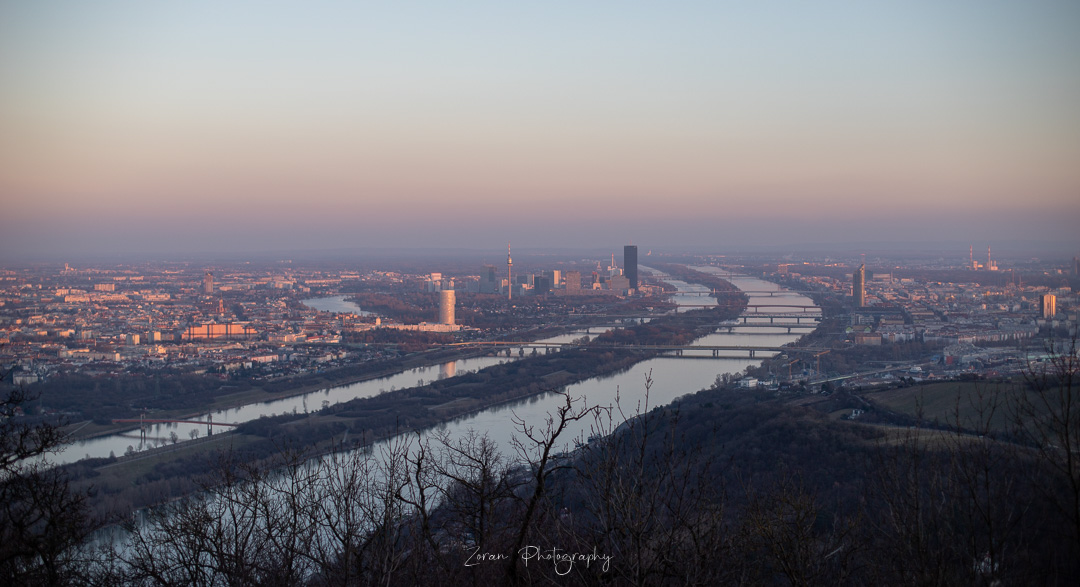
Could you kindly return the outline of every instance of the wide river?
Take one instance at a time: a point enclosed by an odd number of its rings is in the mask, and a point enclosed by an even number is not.
[[[303,395],[203,414],[188,419],[201,423],[163,423],[150,425],[144,438],[137,427],[126,432],[75,442],[47,460],[61,464],[88,458],[101,458],[205,436],[209,418],[218,423],[241,423],[261,417],[290,413],[310,413],[334,404],[463,374],[514,359],[503,356],[470,358],[406,371],[391,376],[313,392]],[[624,411],[630,416],[644,400],[645,378],[650,373],[653,382],[648,400],[649,407],[668,404],[680,396],[710,387],[720,374],[741,372],[748,366],[758,364],[765,356],[761,352],[754,358],[712,358],[710,351],[686,351],[683,357],[663,356],[644,361],[621,373],[589,379],[567,387],[573,398],[583,398],[590,405],[614,405],[617,393]],[[528,422],[542,424],[549,413],[558,407],[561,395],[549,393],[498,406],[442,424],[454,434],[471,429],[485,432],[506,451],[515,428],[512,421],[514,415]],[[775,284],[749,277],[727,275],[714,267],[696,268],[720,275],[742,290],[749,292],[750,303],[766,304],[770,313],[803,313],[807,316],[819,315],[807,297],[780,290]],[[780,346],[796,340],[807,328],[791,333],[784,327],[763,327],[769,318],[749,317],[747,321],[760,326],[734,327],[697,339],[696,345]],[[679,290],[672,300],[686,309],[713,302],[704,287],[669,279]],[[326,311],[359,312],[359,308],[341,296],[304,300],[307,305]],[[589,423],[580,423],[563,435],[568,441],[591,434]],[[567,342],[586,334],[595,335],[603,330],[594,329],[552,338],[547,342]],[[227,433],[227,427],[214,426],[215,434]]]
[[[571,396],[589,405],[614,406],[617,396],[623,412],[627,417],[646,410],[645,382],[648,376],[652,382],[647,399],[649,408],[669,404],[682,396],[711,387],[719,375],[740,373],[750,366],[760,364],[763,358],[777,354],[760,352],[753,358],[713,358],[709,350],[684,351],[683,357],[663,356],[644,361],[623,372],[589,379],[566,387]],[[498,406],[442,424],[436,428],[449,430],[453,437],[472,429],[486,434],[506,453],[511,453],[511,439],[517,430],[513,422],[516,418],[542,429],[545,419],[566,401],[561,394],[554,392]],[[749,292],[750,303],[762,304],[761,312],[776,314],[805,314],[804,323],[813,322],[809,317],[821,315],[809,298],[780,290],[776,284],[749,277],[731,276],[713,267],[694,267],[698,270],[723,276],[741,290]],[[699,338],[692,344],[707,346],[781,346],[796,340],[811,329],[797,329],[791,334],[786,327],[764,327],[770,320],[766,317],[747,317],[747,322],[758,326],[735,327]],[[673,301],[685,308],[714,302],[705,287],[667,278],[669,283],[678,287],[680,294],[673,296]],[[571,424],[561,437],[570,448],[575,440],[586,440],[593,432],[594,422],[582,420]],[[732,351],[721,351],[722,355],[731,355]],[[795,322],[794,317],[783,322]],[[622,421],[616,416],[616,425]]]

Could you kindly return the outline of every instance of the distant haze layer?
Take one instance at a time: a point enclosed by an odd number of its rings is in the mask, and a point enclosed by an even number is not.
[[[596,246],[633,240],[660,244],[735,246],[807,241],[1040,239],[1080,248],[1080,34],[1080,2],[910,2],[868,7],[845,2],[640,5],[621,3],[414,3],[371,6],[364,3],[144,2],[103,0],[99,2],[0,2],[0,187],[5,219],[0,245],[6,256],[88,252],[256,250],[380,246],[482,246],[513,240],[524,246]]]

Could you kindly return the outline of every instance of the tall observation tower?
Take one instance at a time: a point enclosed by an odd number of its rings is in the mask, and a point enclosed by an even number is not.
[[[512,260],[510,252],[510,244],[508,241],[508,254],[507,258],[508,276],[507,284],[508,290],[508,301],[512,299]]]

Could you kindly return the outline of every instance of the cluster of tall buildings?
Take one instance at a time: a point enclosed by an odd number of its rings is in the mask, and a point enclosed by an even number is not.
[[[403,325],[381,325],[392,328],[446,331],[459,328],[455,323],[456,289],[476,293],[505,294],[508,300],[513,300],[514,296],[554,294],[559,295],[623,295],[632,293],[639,289],[637,245],[626,245],[623,251],[623,267],[617,267],[613,253],[611,263],[605,271],[598,265],[597,270],[584,276],[579,270],[565,271],[554,269],[537,273],[519,274],[516,280],[513,271],[513,260],[508,246],[506,278],[502,280],[500,269],[493,265],[484,265],[477,279],[464,278],[457,281],[444,277],[442,273],[429,273],[423,282],[423,290],[432,293],[439,292],[439,320],[437,324]],[[207,280],[212,280],[211,274],[207,272]]]
[[[638,290],[640,286],[638,268],[637,245],[625,245],[623,252],[623,267],[616,265],[614,253],[610,265],[606,268],[600,267],[588,274],[579,270],[565,271],[555,269],[534,273],[524,273],[514,274],[512,257],[508,248],[505,279],[500,269],[494,265],[484,265],[477,281],[465,281],[461,289],[477,293],[504,294],[511,301],[515,296],[544,294],[569,295],[612,294],[624,295]]]

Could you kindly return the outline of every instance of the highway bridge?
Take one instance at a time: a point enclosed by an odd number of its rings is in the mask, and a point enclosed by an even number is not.
[[[716,324],[717,332],[738,335],[765,334],[782,334],[778,332],[751,332],[757,329],[786,329],[786,333],[791,333],[797,330],[805,332],[817,328],[818,322],[811,320],[796,322],[778,322],[774,321],[767,322],[742,322],[730,324],[726,323]],[[629,327],[636,324],[618,323],[609,323],[607,324],[594,324],[582,327],[569,334],[575,334],[579,336],[595,336],[612,329]],[[811,318],[811,316],[804,316],[801,318]]]
[[[749,323],[749,318],[768,318],[770,323],[775,323],[777,318],[784,319],[794,319],[796,324],[802,324],[804,319],[810,323],[815,324],[823,318],[820,314],[797,313],[774,313],[752,312],[750,313],[745,313],[739,316],[745,324]]]
[[[811,305],[787,304],[765,304],[751,303],[746,305],[746,309],[753,309],[752,313],[744,311],[744,315],[748,315],[760,314],[762,308],[779,308],[796,309],[805,315],[819,314],[821,310],[818,306]],[[680,304],[675,310],[679,310],[687,308],[716,308],[721,307],[716,304]]]
[[[766,295],[773,297],[778,294],[796,294],[803,295],[817,293],[821,293],[808,290],[740,290],[737,292],[749,295],[763,296]],[[711,291],[689,292],[677,292],[670,295],[685,296],[712,296],[718,293],[716,290]],[[719,293],[734,293],[732,292],[724,291]]]
[[[805,319],[809,323],[818,323],[822,318],[821,313],[801,312],[764,312],[756,311],[754,312],[745,312],[735,319],[741,319],[743,324],[748,324],[750,318],[768,318],[771,323],[775,323],[777,318],[786,319],[794,319],[796,324],[802,324]],[[782,307],[794,307],[792,306],[779,306]]]
[[[759,312],[761,308],[791,308],[798,309],[805,313],[820,312],[820,307],[813,305],[803,305],[791,303],[787,304],[761,303],[748,303],[745,308],[755,308],[755,312]],[[714,308],[721,307],[716,304],[679,304],[678,308]]]
[[[534,342],[482,341],[454,343],[446,346],[467,347],[489,347],[506,350],[508,357],[512,349],[518,349],[522,353],[527,349],[560,350],[570,348],[593,350],[643,350],[663,352],[674,352],[676,356],[684,356],[684,351],[710,351],[710,358],[718,358],[722,356],[726,358],[754,358],[758,352],[815,352],[821,349],[805,347],[758,345],[712,345],[702,344],[680,345],[621,345],[617,344]],[[721,352],[740,353],[737,355],[720,355]]]
[[[815,321],[788,323],[779,323],[771,320],[767,323],[763,322],[744,322],[737,324],[721,324],[718,328],[722,330],[726,329],[728,334],[750,334],[737,332],[734,329],[763,328],[787,328],[787,333],[791,333],[795,329],[814,329],[820,324]]]

